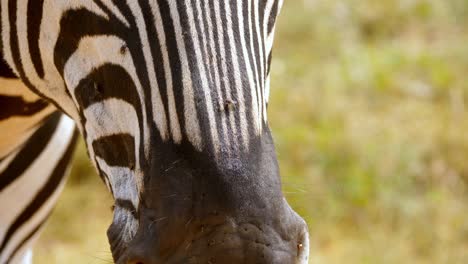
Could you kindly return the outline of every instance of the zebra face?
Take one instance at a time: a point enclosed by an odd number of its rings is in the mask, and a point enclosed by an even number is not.
[[[136,1],[85,0],[77,1],[46,0],[41,1],[18,1],[18,10],[42,10],[41,14],[32,13],[17,19],[17,41],[8,39],[16,33],[3,34],[3,43],[10,43],[12,52],[5,52],[5,58],[23,80],[43,96],[47,97],[76,120],[85,139],[90,156],[115,200],[114,219],[107,233],[116,263],[307,263],[308,235],[305,223],[289,206],[283,197],[275,152],[267,121],[270,64],[275,22],[282,0],[168,0]],[[11,21],[3,21],[4,33]],[[37,32],[37,41],[29,35]]]

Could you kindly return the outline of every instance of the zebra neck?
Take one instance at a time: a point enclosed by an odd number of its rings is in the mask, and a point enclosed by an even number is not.
[[[0,138],[0,159],[16,149],[28,139],[37,128],[40,123],[56,109],[38,96],[25,87],[25,85],[18,79],[6,78],[0,77],[0,104],[2,108],[0,112],[0,131],[2,131],[2,135]]]

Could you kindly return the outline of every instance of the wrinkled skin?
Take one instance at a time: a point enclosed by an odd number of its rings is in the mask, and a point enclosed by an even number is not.
[[[143,201],[139,211],[140,225],[135,237],[126,248],[112,248],[118,263],[266,263],[307,263],[308,247],[307,227],[302,219],[291,209],[282,195],[275,153],[269,132],[265,130],[265,135],[255,143],[257,152],[235,159],[226,159],[220,166],[210,162],[205,155],[192,151],[179,152],[174,150],[165,149],[173,155],[156,156],[153,163],[166,165],[153,167],[153,176],[146,182],[147,190],[143,195]],[[121,232],[115,222],[108,232],[111,245]]]

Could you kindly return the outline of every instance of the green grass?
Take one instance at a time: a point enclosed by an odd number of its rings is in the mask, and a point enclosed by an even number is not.
[[[277,147],[286,196],[292,205],[308,222],[311,236],[311,263],[468,263],[468,114],[466,103],[468,96],[468,2],[464,0],[347,0],[286,0],[277,30],[272,76],[272,94],[270,102],[269,117]],[[87,176],[94,173],[80,151],[73,176],[36,250],[37,263],[104,263],[110,258],[104,231],[110,220],[110,199],[97,176]]]

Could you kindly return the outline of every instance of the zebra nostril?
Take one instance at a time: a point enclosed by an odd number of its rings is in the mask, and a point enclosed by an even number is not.
[[[149,263],[142,260],[143,259],[135,258],[131,258],[133,259],[129,259],[126,264],[147,264]]]
[[[145,263],[140,261],[136,262],[131,261],[126,264],[145,264]]]
[[[154,264],[159,262],[151,255],[153,253],[147,249],[149,248],[137,246],[129,247],[129,251],[126,260],[127,261],[122,264]]]

